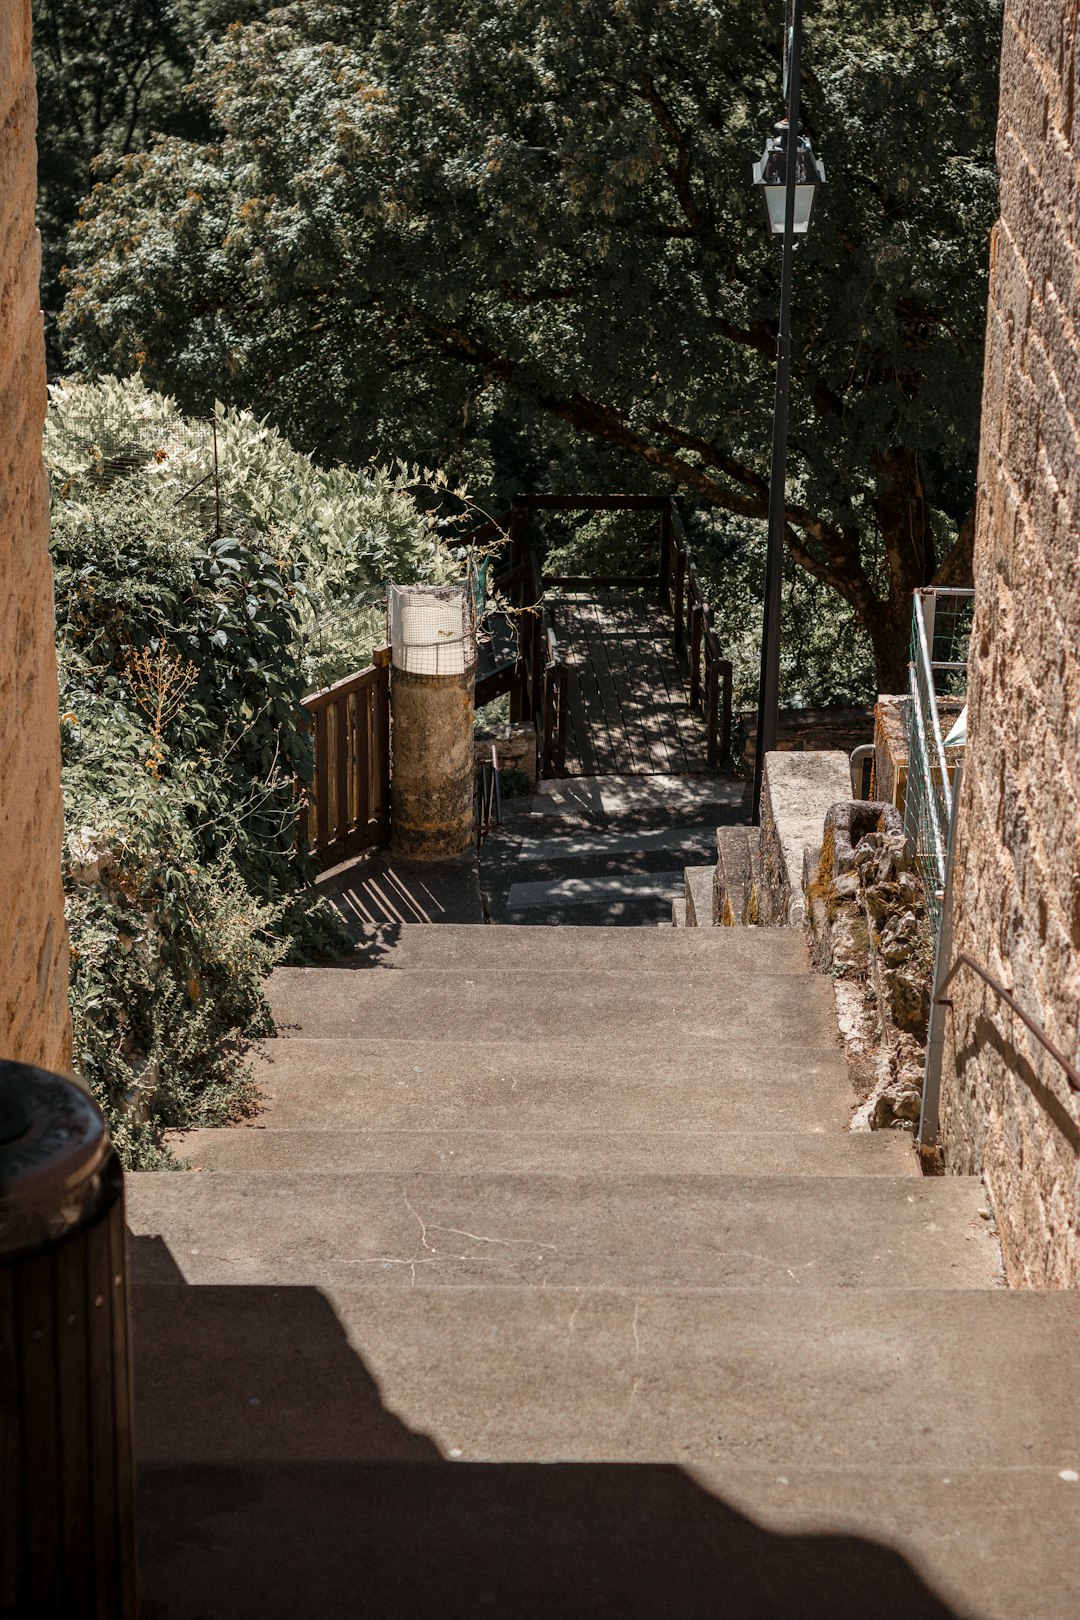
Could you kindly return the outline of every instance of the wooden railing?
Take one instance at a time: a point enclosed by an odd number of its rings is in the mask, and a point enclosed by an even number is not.
[[[703,594],[694,557],[685,532],[678,503],[672,499],[661,516],[660,559],[658,583],[663,601],[671,608],[674,623],[673,644],[676,655],[687,655],[690,670],[689,697],[691,705],[703,714],[706,723],[708,764],[713,768],[730,755],[732,736],[732,695],[733,671],[731,662],[723,657],[715,631],[713,613]]]
[[[389,647],[376,649],[371,666],[303,700],[313,734],[315,763],[314,776],[301,811],[301,838],[321,871],[348,859],[368,848],[388,842],[390,822]]]
[[[560,655],[557,639],[543,606],[543,582],[538,557],[531,545],[527,513],[516,498],[514,506],[500,518],[489,522],[468,536],[468,543],[478,546],[502,532],[508,536],[506,547],[507,566],[495,574],[493,583],[508,606],[513,640],[513,658],[477,676],[476,699],[478,708],[505,693],[509,693],[511,721],[532,721],[537,729],[543,775],[557,775],[564,769],[567,734],[569,672]]]

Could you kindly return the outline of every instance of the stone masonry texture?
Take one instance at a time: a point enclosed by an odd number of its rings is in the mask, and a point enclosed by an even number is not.
[[[61,879],[62,809],[52,581],[48,551],[48,491],[40,449],[46,395],[42,320],[39,305],[40,243],[35,225],[36,97],[30,50],[31,0],[5,0],[0,7],[0,1056],[61,1069],[70,1062],[70,1031],[67,1001],[67,945]]]
[[[955,901],[956,945],[1004,982],[1063,1051],[1075,1060],[1080,1048],[1080,149],[1080,0],[1006,0],[998,142],[1002,208],[992,244],[975,569],[976,611],[970,658],[969,745],[959,809]],[[1080,1097],[1071,1095],[1060,1067],[969,969],[955,979],[943,1085],[943,1141],[949,1169],[984,1173],[995,1206],[1010,1280],[1015,1284],[1056,1287],[1080,1282]]]

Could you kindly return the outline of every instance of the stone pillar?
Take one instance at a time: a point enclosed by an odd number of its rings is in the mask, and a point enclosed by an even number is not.
[[[34,220],[36,95],[30,52],[31,0],[9,0],[0,7],[0,763],[0,1056],[55,1069],[70,1063],[70,1025],[67,998],[68,951],[61,879],[63,825],[52,581],[48,551],[48,491],[41,451],[46,389],[42,320],[39,304],[40,243]]]
[[[474,835],[473,672],[444,676],[418,675],[393,667],[391,675],[392,749],[391,802],[392,849],[398,855],[419,860],[438,860],[458,855],[471,845]]]
[[[422,861],[452,858],[470,847],[474,837],[474,754],[473,733],[476,645],[471,602],[464,592],[453,587],[390,587],[391,655],[391,847],[397,855]]]

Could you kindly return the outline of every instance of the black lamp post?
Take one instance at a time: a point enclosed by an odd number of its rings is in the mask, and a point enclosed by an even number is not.
[[[754,164],[754,182],[762,188],[770,233],[782,243],[781,293],[777,351],[772,455],[769,490],[768,539],[755,759],[752,822],[759,823],[764,758],[776,747],[778,727],[781,595],[785,533],[787,444],[793,254],[796,243],[807,235],[817,189],[825,181],[824,167],[814,155],[809,139],[800,128],[800,83],[802,0],[792,0],[791,20],[785,41],[785,84],[787,115],[767,142],[762,158]]]

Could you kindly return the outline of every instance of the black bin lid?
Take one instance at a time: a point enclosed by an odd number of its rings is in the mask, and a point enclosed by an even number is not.
[[[111,1144],[101,1111],[90,1095],[72,1079],[31,1066],[0,1059],[0,1261],[59,1240],[99,1213],[106,1192],[105,1171],[112,1159]]]

